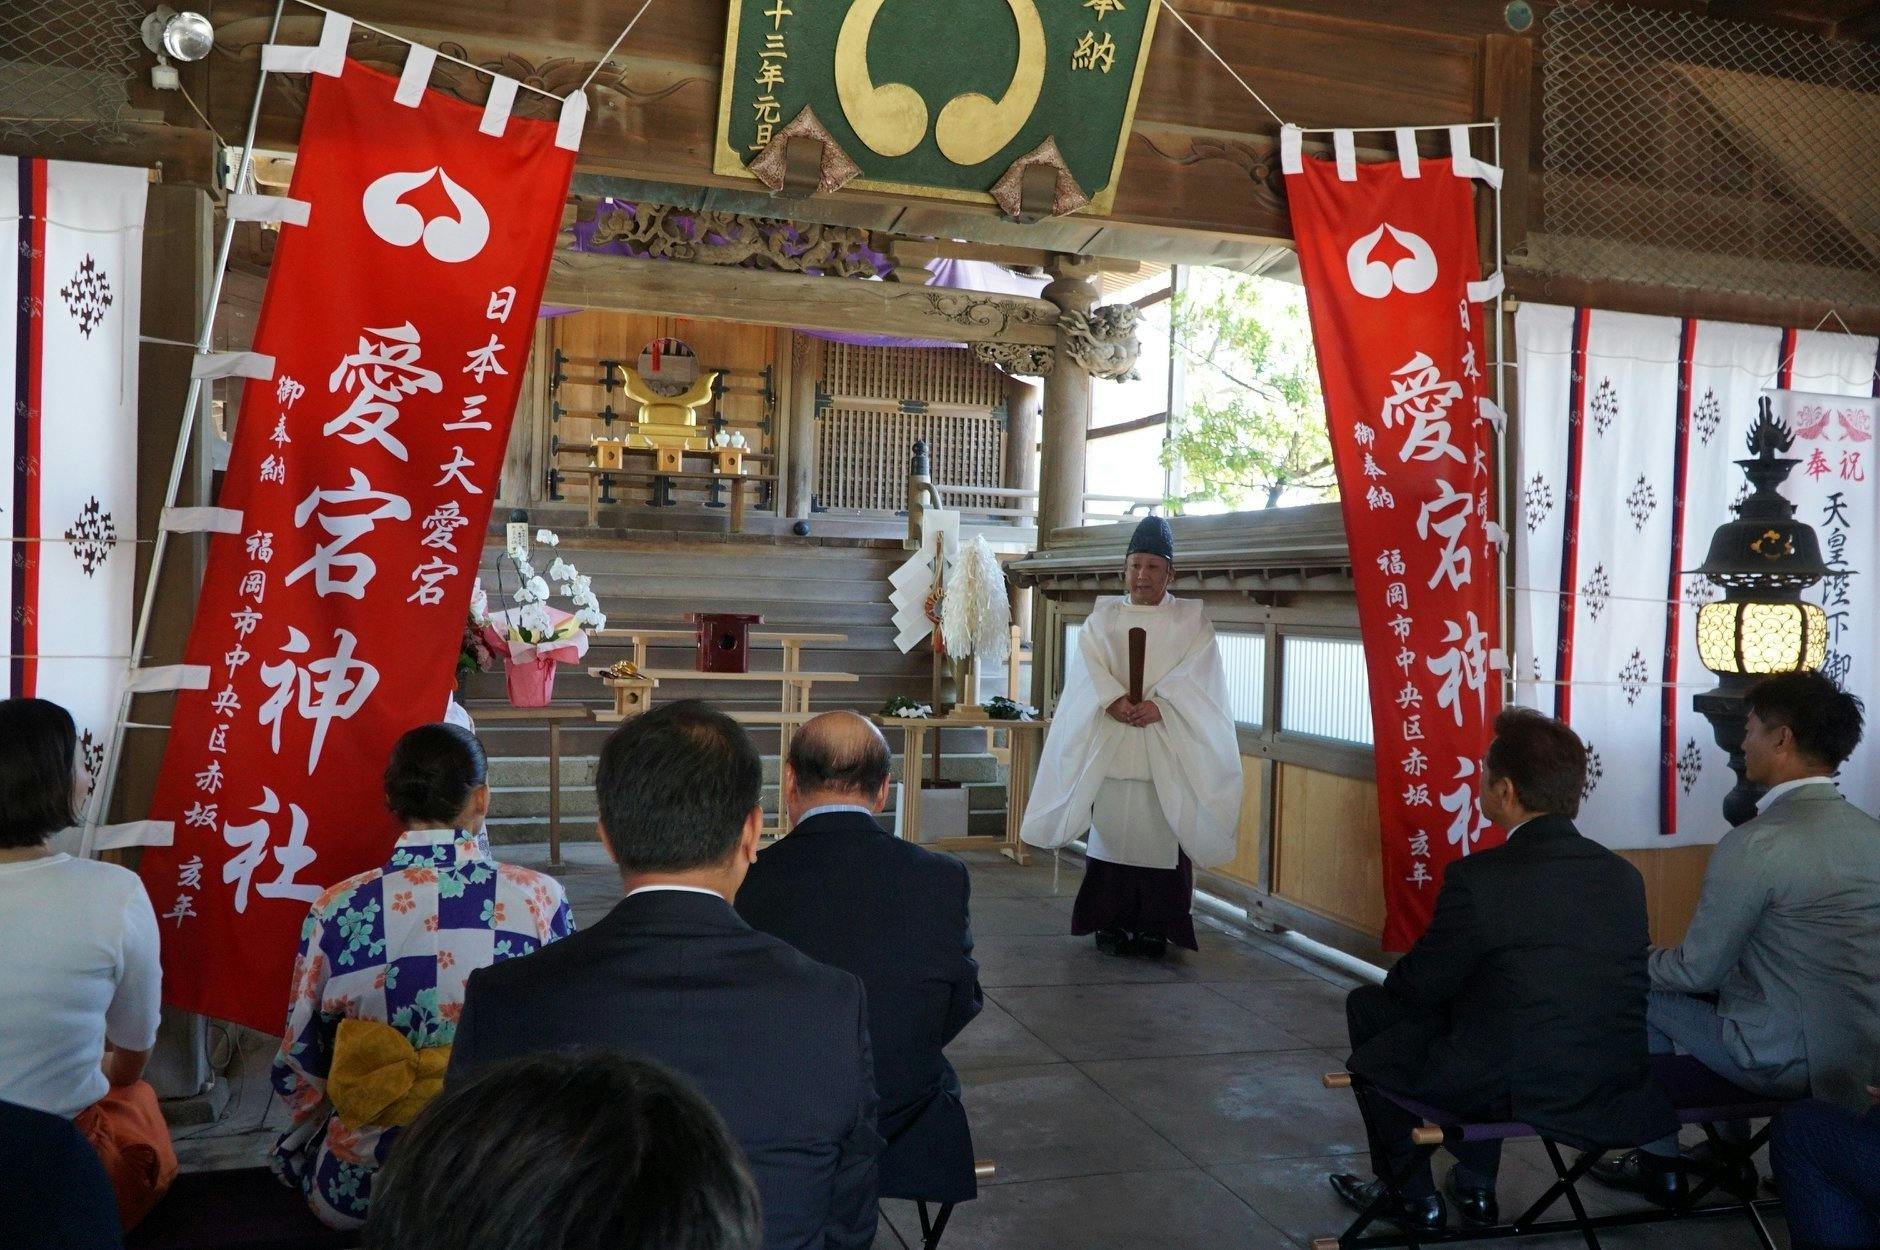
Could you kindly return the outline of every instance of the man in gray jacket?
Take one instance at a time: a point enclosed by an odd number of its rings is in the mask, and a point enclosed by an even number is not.
[[[1710,859],[1699,904],[1682,945],[1652,952],[1648,1030],[1654,1053],[1686,1052],[1726,1079],[1757,1093],[1777,1097],[1815,1097],[1859,1109],[1880,1052],[1880,823],[1847,802],[1830,779],[1862,738],[1862,704],[1816,672],[1768,677],[1750,690],[1744,752],[1747,779],[1766,788],[1757,816],[1724,836]],[[1677,1142],[1675,1136],[1594,1168],[1594,1175],[1607,1183],[1661,1197],[1672,1193]]]

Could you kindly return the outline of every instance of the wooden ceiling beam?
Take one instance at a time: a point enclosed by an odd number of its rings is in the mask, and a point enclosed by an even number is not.
[[[909,236],[964,237],[975,243],[1192,263],[1254,263],[1266,243],[1290,236],[1285,208],[1275,192],[1276,125],[1185,31],[1170,21],[1152,47],[1113,210],[1107,218],[1076,216],[1019,226],[998,216],[992,205],[880,196],[853,190],[812,198],[874,219],[842,222]],[[1308,125],[1383,126],[1412,117],[1425,122],[1468,121],[1476,118],[1481,35],[1504,27],[1500,0],[1407,0],[1385,7],[1368,0],[1185,0],[1184,15],[1286,116]],[[641,26],[594,80],[580,176],[761,196],[759,183],[711,175],[723,57],[725,7],[693,1]],[[553,91],[571,90],[583,80],[619,17],[598,0],[543,6],[463,6],[453,0],[356,0],[348,9],[357,18],[435,46],[446,42],[468,60]],[[205,109],[226,135],[244,126],[271,7],[265,0],[223,0],[214,7],[218,43],[207,72]],[[297,141],[306,85],[286,76],[270,79],[261,114],[260,145],[289,148]],[[403,64],[403,48],[359,29],[350,54],[395,74]],[[440,61],[432,87],[479,104],[488,80]],[[317,38],[319,15],[289,9],[282,41],[305,44]],[[524,94],[519,114],[541,103]]]
[[[140,122],[125,122],[117,139],[103,142],[90,135],[28,140],[0,135],[0,154],[155,168],[165,184],[211,189],[219,184],[214,137],[204,130]]]
[[[1696,292],[1650,283],[1639,283],[1610,279],[1586,279],[1559,273],[1539,271],[1512,264],[1508,268],[1507,292],[1512,299],[1668,317],[1690,317],[1766,326],[1809,326],[1818,323],[1829,311],[1836,311],[1855,334],[1880,334],[1880,306],[1833,305],[1828,302],[1713,291]]]
[[[1718,20],[1731,21],[1768,28],[1794,30],[1830,38],[1871,40],[1880,35],[1880,24],[1874,20],[1878,7],[1864,0],[1688,0],[1598,0],[1610,6],[1687,13]],[[1542,0],[1539,9],[1555,7],[1552,0]]]
[[[740,268],[635,259],[603,254],[558,251],[551,262],[543,303],[618,312],[657,314],[793,328],[969,342],[1005,342],[1047,347],[1055,342],[1056,307],[1045,300],[1021,296],[772,272]]]
[[[1844,18],[1835,26],[1835,37],[1880,43],[1880,4],[1873,4]]]
[[[1705,15],[1714,19],[1740,22],[1768,27],[1791,29],[1826,37],[1835,37],[1850,5],[1830,3],[1770,3],[1765,0],[1710,0],[1701,7]]]

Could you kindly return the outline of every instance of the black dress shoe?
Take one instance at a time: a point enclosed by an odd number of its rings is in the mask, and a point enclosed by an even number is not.
[[[1499,1206],[1494,1188],[1461,1185],[1452,1170],[1445,1184],[1445,1192],[1449,1202],[1455,1209],[1464,1225],[1482,1227],[1499,1223]]]
[[[1761,1176],[1752,1159],[1734,1160],[1727,1165],[1718,1158],[1710,1142],[1706,1141],[1696,1145],[1685,1153],[1691,1166],[1716,1179],[1721,1187],[1740,1196],[1755,1195]]]
[[[1596,1162],[1588,1172],[1593,1179],[1606,1186],[1640,1194],[1663,1206],[1674,1207],[1682,1205],[1688,1195],[1682,1160],[1667,1159],[1642,1150],[1634,1150]]]
[[[1168,944],[1165,937],[1137,934],[1131,936],[1125,949],[1126,953],[1143,957],[1151,960],[1160,959],[1165,956]]]
[[[1100,952],[1111,955],[1122,955],[1127,953],[1131,942],[1130,936],[1123,929],[1111,927],[1098,930],[1095,935],[1095,945]]]
[[[1377,1217],[1405,1230],[1420,1233],[1440,1233],[1446,1231],[1447,1215],[1445,1201],[1441,1195],[1432,1194],[1425,1197],[1403,1199],[1395,1213],[1387,1208]],[[1337,1196],[1355,1211],[1364,1212],[1384,1193],[1385,1187],[1380,1180],[1364,1180],[1354,1174],[1330,1174],[1328,1180]]]

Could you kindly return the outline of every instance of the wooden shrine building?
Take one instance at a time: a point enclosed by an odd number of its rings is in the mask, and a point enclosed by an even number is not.
[[[1826,77],[1732,70],[1703,52],[1706,23],[1737,22],[1781,48],[1820,47],[1871,66],[1880,9],[1866,0],[1668,0],[1561,5],[1469,0],[1182,0],[1179,23],[1162,10],[1146,53],[1110,84],[1119,132],[1109,166],[1071,144],[1018,158],[995,196],[928,151],[919,182],[846,172],[856,140],[779,114],[740,150],[748,122],[720,123],[758,62],[726,18],[759,5],[657,0],[614,55],[595,61],[636,5],[588,0],[536,5],[357,0],[348,55],[396,75],[407,46],[378,27],[559,95],[591,78],[589,116],[504,469],[500,505],[566,533],[620,629],[674,629],[688,610],[756,611],[781,630],[842,635],[804,653],[856,680],[816,691],[818,705],[877,709],[889,694],[925,691],[926,658],[895,648],[886,577],[903,557],[912,445],[925,443],[940,501],[1001,547],[1029,601],[1027,697],[1049,707],[1068,638],[1096,595],[1119,589],[1123,523],[1102,524],[1085,477],[1094,393],[1135,366],[1140,307],[1169,296],[1183,267],[1286,274],[1292,259],[1275,116],[1358,131],[1358,159],[1383,159],[1389,137],[1363,127],[1500,121],[1499,151],[1475,150],[1505,169],[1499,224],[1482,215],[1483,254],[1505,256],[1504,335],[1520,300],[1779,325],[1812,325],[1831,306],[1854,333],[1880,331],[1880,225],[1874,218],[1875,96]],[[1355,641],[1357,613],[1335,505],[1178,520],[1182,593],[1199,593],[1240,657],[1247,789],[1240,855],[1207,883],[1253,916],[1371,954],[1382,917],[1369,749],[1338,721],[1365,700],[1362,674],[1325,708],[1322,733],[1281,728],[1286,639]],[[275,9],[261,0],[219,0],[208,59],[178,67],[187,97],[127,74],[128,107],[110,122],[24,139],[0,127],[0,150],[154,166],[147,236],[140,481],[161,483],[188,374],[192,310],[202,305],[229,175]],[[923,0],[921,15],[888,19],[863,51],[920,83],[936,103],[1006,81],[944,55],[947,24],[1006,13],[994,0]],[[271,226],[238,224],[217,346],[245,348],[275,243]],[[305,101],[304,79],[270,78],[254,143],[259,190],[284,193]],[[1634,852],[1652,886],[1656,938],[1682,931],[1707,849]],[[241,420],[234,386],[216,394],[179,503],[210,502],[219,438]],[[152,646],[173,655],[189,625],[193,572],[172,565]],[[1069,45],[1015,52],[1014,85],[1037,63],[1043,111],[1082,55]],[[1644,70],[1569,27],[1597,19],[1608,41],[1649,28],[1669,50]],[[531,836],[563,797],[516,778],[515,837]],[[481,104],[489,79],[440,59],[431,86]],[[540,755],[540,726],[502,721],[491,754]],[[322,12],[288,0],[277,41],[316,42]],[[128,812],[144,801],[156,760],[133,754],[119,801]],[[1835,175],[1809,153],[1830,141],[1865,181]],[[565,733],[570,756],[590,755],[601,728],[588,722]],[[991,764],[979,820],[1003,821]],[[1548,128],[1551,109],[1576,128],[1569,151]],[[523,94],[517,115],[547,115],[548,102]],[[978,746],[948,742],[969,774]],[[737,703],[750,692],[704,685],[699,690]],[[646,378],[671,382],[651,400],[634,389]],[[561,697],[606,703],[597,685]]]

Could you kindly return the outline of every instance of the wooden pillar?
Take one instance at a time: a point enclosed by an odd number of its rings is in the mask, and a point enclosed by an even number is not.
[[[212,279],[216,222],[210,196],[189,186],[155,185],[150,188],[144,230],[140,332],[157,338],[194,343]],[[139,417],[136,448],[114,449],[114,454],[137,456],[138,533],[156,534],[190,380],[191,352],[167,346],[146,346],[138,357]],[[192,1100],[181,1122],[212,1119],[218,1108],[209,1057],[205,1017],[167,1006],[163,1011],[155,1051],[143,1076],[174,1111],[182,1100]],[[208,535],[174,535],[166,555],[145,654],[136,661],[158,666],[180,662],[193,619],[208,546]],[[124,738],[110,820],[127,821],[147,816],[167,734],[131,729]],[[212,387],[203,387],[194,441],[175,503],[181,507],[214,503],[210,465]],[[252,345],[253,322],[233,316],[226,293],[215,343],[218,349],[245,350]],[[131,721],[165,726],[172,720],[175,694],[141,694],[131,701]],[[153,546],[142,542],[134,547],[136,594],[139,603],[151,572]],[[106,853],[104,858],[127,864],[140,852]]]
[[[1038,462],[1036,454],[1043,389],[1037,381],[1009,376],[1006,383],[1008,413],[1005,452],[1004,485],[1017,489],[1036,489],[1038,481]],[[1015,589],[1012,601],[1012,618],[1021,628],[1021,640],[1028,645],[1031,640],[1031,590]]]
[[[795,351],[789,396],[787,445],[789,449],[788,481],[785,497],[788,516],[805,519],[811,515],[816,468],[816,400],[818,387],[823,375],[823,347],[821,341],[810,337],[792,335]]]
[[[1036,380],[1007,376],[1006,385],[1008,414],[1004,463],[1004,486],[1019,489],[1035,489],[1038,481],[1038,468],[1036,456],[1042,400],[1042,388]]]
[[[1086,438],[1092,403],[1092,375],[1072,358],[1062,328],[1056,334],[1053,369],[1044,377],[1038,525],[1040,546],[1045,545],[1052,530],[1081,525],[1085,484]],[[1097,270],[1087,258],[1059,255],[1048,266],[1053,278],[1041,295],[1062,310],[1087,315],[1098,299],[1098,292],[1092,277]]]
[[[499,480],[497,500],[503,505],[526,506],[546,498],[546,476],[549,439],[549,379],[553,370],[552,356],[555,346],[553,319],[540,319],[535,326],[526,365],[518,390],[518,396]]]
[[[150,187],[145,219],[139,332],[156,338],[194,343],[212,282],[215,239],[214,207],[207,194],[191,187],[158,185]],[[137,447],[112,453],[137,456],[138,533],[155,535],[189,389],[191,352],[167,346],[147,346],[138,356],[139,384]],[[133,662],[155,666],[180,663],[192,624],[208,548],[208,535],[174,535],[161,572],[145,654]],[[131,821],[147,816],[162,758],[166,733],[132,729],[124,736],[109,821]],[[211,427],[213,385],[201,390],[197,422],[176,505],[185,507],[212,504]],[[214,344],[218,350],[247,350],[252,344],[253,322],[224,298]],[[170,693],[139,694],[131,701],[131,721],[148,725],[169,725],[177,696]],[[141,542],[133,548],[137,603],[141,602],[150,574],[154,546]]]

